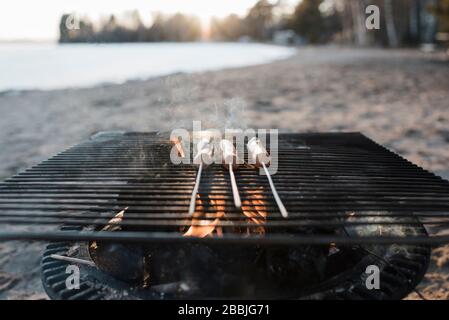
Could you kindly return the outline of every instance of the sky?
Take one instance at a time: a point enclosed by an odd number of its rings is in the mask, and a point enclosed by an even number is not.
[[[152,12],[160,12],[169,14],[179,12],[197,15],[206,26],[210,16],[223,17],[233,12],[243,16],[247,11],[257,0],[0,0],[0,41],[21,40],[57,40],[59,21],[63,13],[76,13],[82,15],[86,14],[95,20],[110,13],[117,14],[137,9],[145,22],[150,21]]]

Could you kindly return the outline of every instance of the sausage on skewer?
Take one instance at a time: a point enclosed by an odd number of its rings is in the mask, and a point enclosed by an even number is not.
[[[210,164],[212,161],[213,150],[213,146],[208,138],[203,138],[198,142],[197,147],[197,154],[195,157],[193,162],[199,166],[196,179],[194,188],[191,197],[189,209],[188,213],[192,216],[195,211],[196,201],[196,197],[198,192],[203,166],[205,164]]]
[[[224,164],[228,166],[229,170],[230,177],[233,195],[234,203],[236,208],[241,208],[241,201],[233,170],[233,167],[236,167],[236,156],[235,149],[231,141],[224,139],[220,141],[220,148],[222,152],[222,160]]]
[[[264,170],[266,175],[269,182],[270,187],[281,214],[284,218],[288,218],[288,212],[282,202],[277,192],[266,165],[270,163],[270,158],[266,150],[261,143],[260,140],[254,137],[249,141],[247,145],[248,149],[248,155],[254,164],[258,167],[262,167]]]

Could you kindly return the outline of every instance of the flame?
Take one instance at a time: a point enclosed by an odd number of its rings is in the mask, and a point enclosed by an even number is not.
[[[257,226],[246,227],[246,233],[249,234],[254,233],[261,234],[265,234],[265,229],[263,225],[265,224],[267,215],[267,211],[263,197],[262,191],[264,187],[260,187],[255,190],[251,191],[247,191],[247,200],[242,200],[242,208],[243,214],[247,217],[250,224],[256,224]]]
[[[196,212],[192,220],[192,224],[189,228],[184,234],[184,236],[190,236],[202,238],[213,235],[214,231],[216,232],[217,236],[222,237],[223,233],[222,227],[217,225],[221,219],[225,216],[225,200],[218,200],[210,199],[211,205],[215,207],[216,213],[215,220],[206,220],[200,218],[202,214],[201,212]],[[201,199],[198,203],[202,204]]]
[[[268,211],[267,210],[262,191],[263,191],[263,186],[252,191],[247,191],[247,199],[242,201],[242,212],[247,219],[248,227],[232,229],[235,231],[233,232],[248,234],[257,234],[261,235],[265,234],[265,229],[263,225],[265,224]],[[219,199],[214,199],[213,194],[208,197],[211,206],[215,209],[215,220],[201,218],[204,214],[204,212],[198,211],[194,213],[189,229],[182,235],[202,238],[215,235],[219,237],[223,237],[223,229],[221,226],[217,226],[225,217],[225,200]],[[197,209],[203,204],[203,200],[199,199]]]

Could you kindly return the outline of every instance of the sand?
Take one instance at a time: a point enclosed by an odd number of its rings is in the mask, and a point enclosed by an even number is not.
[[[282,131],[296,132],[313,131],[360,131],[424,168],[443,174],[449,174],[449,61],[443,53],[426,54],[413,50],[356,49],[332,47],[309,47],[300,49],[293,58],[264,65],[193,74],[178,74],[141,81],[132,81],[119,85],[103,85],[95,87],[49,91],[0,92],[0,179],[4,179],[59,152],[99,131],[114,130],[141,131],[168,130],[181,126],[190,127],[192,119],[203,120],[205,125],[216,127],[242,125],[253,128],[278,128]],[[43,243],[0,243],[0,299],[45,299],[39,276],[39,261]],[[434,250],[432,264],[426,278],[419,288],[427,298],[449,298],[449,246]]]

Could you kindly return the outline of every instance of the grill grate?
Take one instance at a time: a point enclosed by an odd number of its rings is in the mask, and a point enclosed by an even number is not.
[[[243,165],[235,171],[244,210],[251,212],[267,212],[266,219],[260,216],[249,219],[234,207],[230,182],[226,168],[214,164],[204,171],[197,201],[197,210],[203,213],[201,220],[215,220],[221,211],[226,215],[215,225],[226,231],[222,237],[217,236],[204,238],[184,237],[182,230],[200,223],[187,215],[190,197],[195,182],[196,168],[192,166],[171,164],[169,156],[171,147],[166,135],[155,133],[104,133],[69,149],[42,163],[0,184],[0,240],[88,240],[150,242],[204,242],[230,244],[294,245],[299,244],[419,243],[434,244],[449,242],[449,237],[403,232],[401,228],[425,225],[449,225],[449,183],[400,157],[358,133],[283,134],[279,135],[278,172],[272,178],[289,214],[288,220],[281,217],[265,176],[260,176],[258,170]],[[122,224],[123,232],[96,231],[127,206]],[[265,229],[265,235],[236,233],[231,230],[256,225],[257,220]],[[81,231],[59,231],[62,225],[83,226]]]

